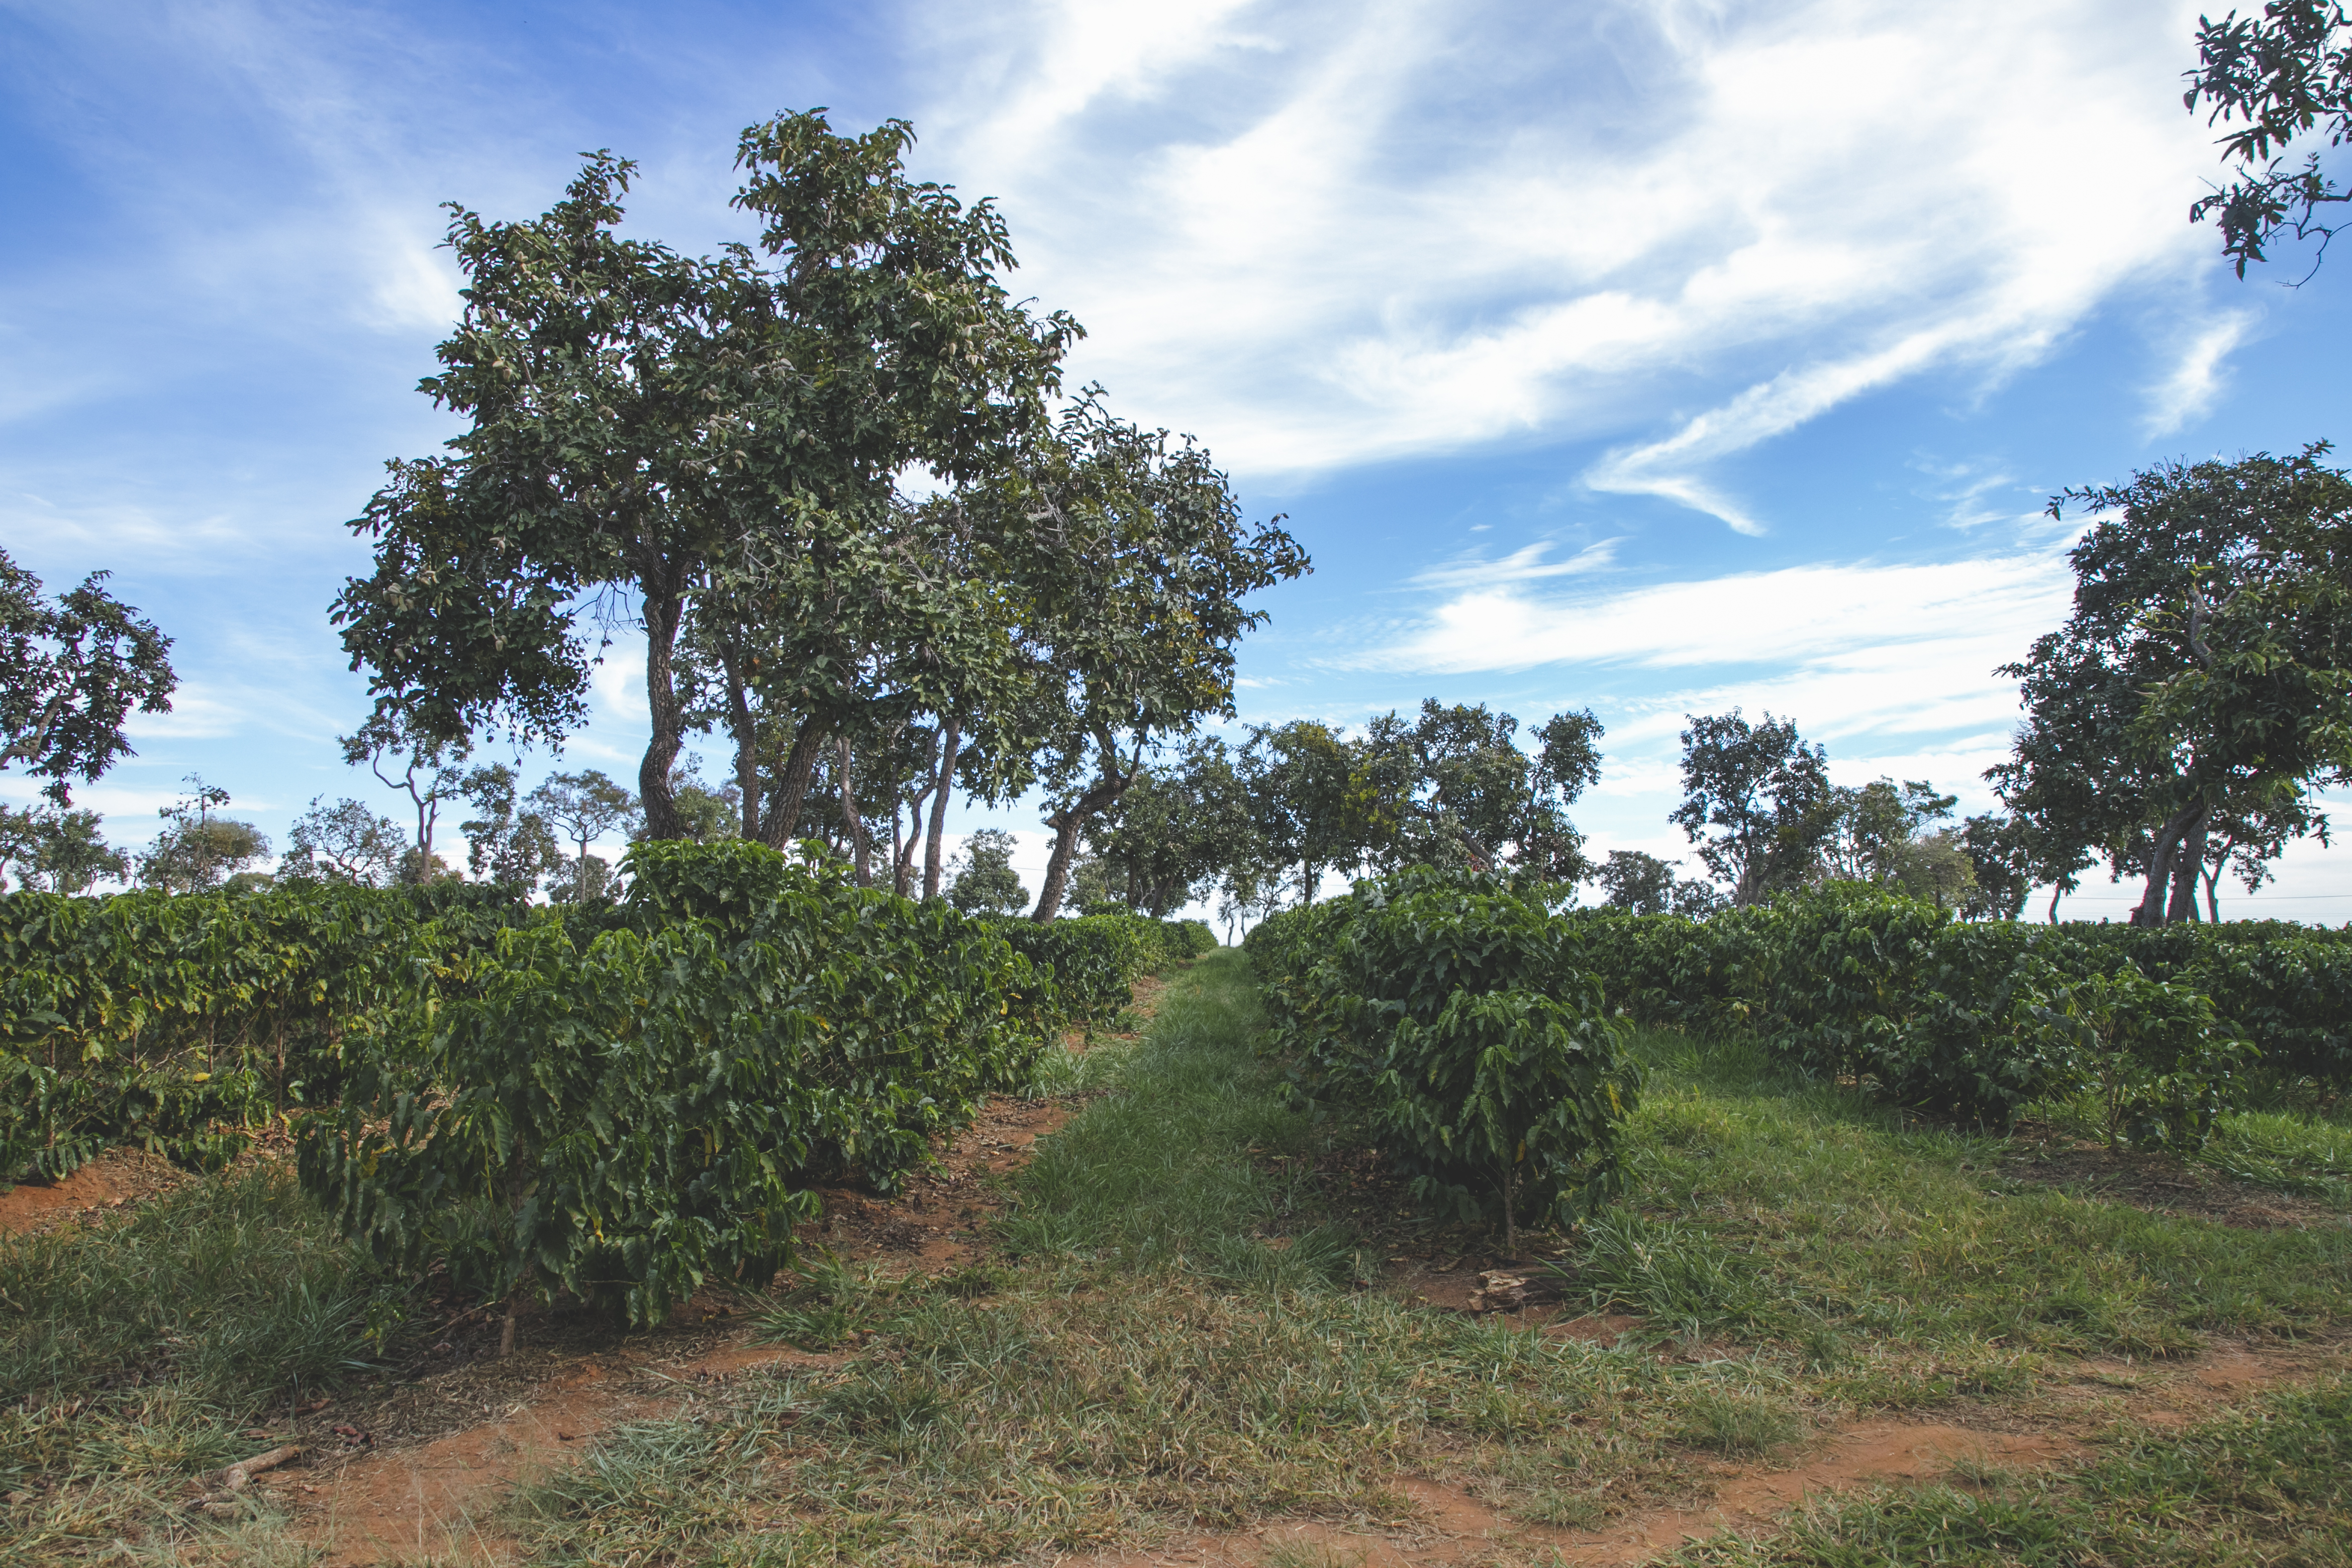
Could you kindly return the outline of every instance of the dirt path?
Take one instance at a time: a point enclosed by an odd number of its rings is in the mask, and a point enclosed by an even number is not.
[[[110,1211],[126,1208],[197,1179],[156,1154],[128,1148],[107,1151],[58,1182],[25,1181],[0,1193],[0,1233],[41,1232]]]
[[[2184,1426],[2266,1387],[2302,1383],[2352,1363],[2345,1344],[2252,1342],[2218,1348],[2193,1361],[2149,1363],[2100,1360],[2084,1363],[2073,1380],[2052,1390],[2037,1410],[2000,1426],[1874,1420],[1838,1428],[1783,1464],[1717,1464],[1700,1479],[1712,1494],[1686,1507],[1644,1511],[1597,1531],[1561,1530],[1519,1520],[1479,1497],[1475,1487],[1423,1477],[1401,1477],[1392,1488],[1411,1507],[1410,1518],[1342,1524],[1280,1521],[1246,1532],[1180,1538],[1150,1553],[1127,1552],[1069,1560],[1064,1568],[1250,1568],[1277,1557],[1354,1568],[1401,1568],[1415,1564],[1565,1563],[1582,1568],[1631,1568],[1727,1531],[1745,1534],[1770,1528],[1777,1517],[1811,1497],[1862,1488],[1969,1481],[1987,1469],[2036,1469],[2076,1462],[2092,1453],[2090,1436],[2125,1418],[2159,1428]]]

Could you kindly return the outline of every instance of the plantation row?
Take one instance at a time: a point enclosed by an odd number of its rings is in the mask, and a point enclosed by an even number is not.
[[[1358,1105],[1419,1195],[1515,1223],[1587,1206],[1616,1183],[1612,1134],[1634,1088],[1619,1047],[1630,1022],[1756,1038],[1777,1058],[1814,1076],[1855,1079],[1901,1106],[2005,1128],[2028,1103],[2096,1091],[2110,1142],[2194,1151],[2255,1077],[2336,1093],[2352,1085],[2352,933],[2272,922],[2155,927],[1958,922],[1949,910],[1859,884],[1833,884],[1705,920],[1602,910],[1552,911],[1541,886],[1495,875],[1420,869],[1359,884],[1352,895],[1269,918],[1248,937],[1276,1024],[1275,1047],[1294,1056],[1300,1091]]]
[[[241,895],[0,898],[0,1157],[8,1174],[61,1175],[113,1142],[140,1141],[189,1165],[215,1166],[280,1115],[292,1123],[303,1183],[389,1266],[444,1265],[457,1286],[491,1301],[560,1286],[651,1321],[702,1278],[781,1261],[793,1223],[814,1211],[810,1184],[851,1174],[887,1189],[925,1156],[932,1134],[968,1122],[984,1094],[1022,1085],[1041,1046],[1064,1026],[1115,1016],[1138,973],[1211,943],[1206,928],[1111,914],[1037,925],[979,919],[858,887],[838,866],[799,863],[757,845],[670,842],[633,848],[629,898],[614,907],[528,907],[481,889],[285,887]]]

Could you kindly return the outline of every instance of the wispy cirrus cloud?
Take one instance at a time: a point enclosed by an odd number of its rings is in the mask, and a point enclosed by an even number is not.
[[[2184,271],[2206,248],[2180,218],[2211,150],[2168,91],[2196,7],[2100,0],[1929,9],[1882,0],[1758,5],[1620,4],[1560,10],[1518,5],[1197,5],[1150,13],[1066,2],[941,26],[937,145],[968,187],[1004,195],[1035,289],[1097,329],[1080,363],[1150,417],[1196,430],[1244,469],[1302,471],[1536,435],[1622,442],[1586,475],[1595,489],[1668,498],[1751,532],[1764,524],[1714,468],[1866,392],[1954,365],[1994,377],[2044,355],[2126,280]]]
[[[2224,387],[2223,363],[2231,352],[2244,342],[2261,317],[2254,310],[2230,310],[2195,330],[2179,348],[2171,372],[2148,390],[2148,407],[2142,423],[2142,433],[2152,437],[2174,434],[2210,407]]]
[[[1422,589],[1497,588],[1507,584],[1584,574],[1604,570],[1613,563],[1621,540],[1612,539],[1594,542],[1564,560],[1546,560],[1555,547],[1555,541],[1538,541],[1496,560],[1470,554],[1424,569],[1409,579],[1408,585]]]
[[[1813,663],[1864,671],[1894,647],[1948,647],[1957,641],[1996,643],[2012,658],[2036,633],[2063,618],[2073,579],[2062,555],[2036,552],[1929,564],[1828,563],[1647,585],[1592,595],[1536,595],[1507,584],[1460,594],[1443,602],[1406,634],[1360,657],[1366,666],[1448,673],[1520,670],[1549,664],[1632,665],[1653,668]]]

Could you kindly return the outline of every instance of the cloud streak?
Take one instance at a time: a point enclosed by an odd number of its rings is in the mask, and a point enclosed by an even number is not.
[[[2147,83],[2169,81],[2195,7],[2096,0],[1944,9],[1861,0],[1765,6],[1436,5],[1398,1],[1372,7],[1196,5],[1168,17],[1068,2],[992,18],[988,37],[941,19],[940,151],[968,188],[1002,194],[1040,295],[1073,306],[1097,332],[1079,363],[1151,417],[1196,430],[1244,470],[1297,473],[1533,436],[1620,442],[1587,478],[1599,489],[1667,498],[1752,532],[1765,524],[1709,467],[1860,395],[1946,366],[1997,376],[2046,354],[2124,281],[2183,269],[2204,252],[2180,216],[2210,155],[2202,129]],[[1727,381],[1747,390],[1691,413],[1692,394]]]

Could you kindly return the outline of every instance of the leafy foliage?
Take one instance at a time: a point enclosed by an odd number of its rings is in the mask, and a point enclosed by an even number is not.
[[[2152,928],[1955,921],[1948,910],[1887,891],[1833,884],[1704,921],[1580,911],[1584,952],[1621,1003],[1644,1021],[1752,1036],[1785,1063],[1818,1077],[1867,1081],[1891,1100],[1941,1114],[2005,1124],[2033,1100],[2096,1089],[2119,1142],[2193,1149],[2202,1144],[2215,1112],[2240,1099],[2252,1075],[2340,1089],[2352,1080],[2352,944],[2345,932],[2260,923]]]
[[[2190,207],[2191,221],[2219,221],[2225,254],[2234,258],[2239,277],[2285,233],[2320,239],[2322,251],[2338,226],[2326,213],[2352,197],[2321,164],[2318,150],[2308,147],[2303,164],[2289,168],[2283,154],[2287,146],[2315,132],[2334,148],[2352,135],[2352,22],[2337,0],[2269,0],[2260,19],[2230,12],[2219,22],[2200,16],[2197,37],[2200,58],[2183,102],[2191,111],[2209,102],[2208,124],[2237,124],[2221,138],[2224,162],[2241,165],[2231,185],[2200,199]]]
[[[77,588],[50,597],[38,578],[0,550],[0,773],[20,764],[34,777],[47,779],[44,793],[57,807],[70,805],[70,780],[94,781],[131,751],[123,727],[131,712],[167,713],[177,679],[167,658],[172,639],[104,591],[105,573],[93,573]]]
[[[383,1262],[407,1268],[436,1258],[466,1288],[492,1301],[566,1289],[649,1322],[712,1276],[762,1277],[790,1256],[792,1224],[814,1212],[809,1184],[851,1173],[886,1190],[927,1156],[931,1135],[969,1120],[983,1094],[1022,1081],[1055,996],[996,935],[949,910],[855,888],[838,868],[800,864],[740,839],[705,847],[670,839],[631,850],[629,897],[609,921],[562,911],[500,932],[488,948],[460,956],[383,1024],[339,1106],[300,1121],[302,1179]]]
[[[1594,1206],[1619,1186],[1615,1131],[1633,1104],[1638,1075],[1622,1053],[1627,1025],[1606,1007],[1600,980],[1584,968],[1576,929],[1506,876],[1421,868],[1359,885],[1349,897],[1269,918],[1247,939],[1275,1025],[1273,1048],[1289,1055],[1302,1093],[1361,1108],[1381,1146],[1426,1203],[1499,1221],[1512,1246],[1522,1218],[1544,1222]]]
[[[1107,1023],[1133,1004],[1132,981],[1166,961],[1161,924],[1125,912],[1091,914],[1041,923],[1026,921],[999,920],[987,921],[991,929],[1024,956],[1058,988],[1061,1005],[1075,1022]]]

